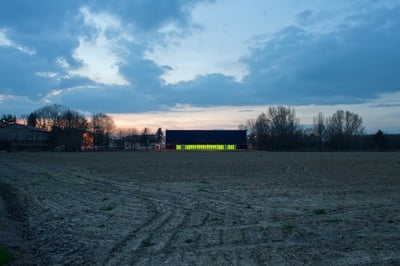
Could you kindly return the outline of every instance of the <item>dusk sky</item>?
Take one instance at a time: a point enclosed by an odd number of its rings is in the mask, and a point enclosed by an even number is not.
[[[296,0],[218,0],[214,1],[186,0],[121,0],[117,1],[23,0],[0,0],[0,114],[10,113],[21,116],[47,104],[57,103],[82,112],[89,117],[93,113],[102,112],[112,115],[118,126],[124,127],[176,129],[232,129],[263,112],[271,105],[293,105],[302,124],[310,124],[319,111],[330,115],[339,108],[355,112],[362,115],[367,132],[374,133],[378,129],[400,133],[400,0],[337,0],[333,1],[319,0],[300,1]]]

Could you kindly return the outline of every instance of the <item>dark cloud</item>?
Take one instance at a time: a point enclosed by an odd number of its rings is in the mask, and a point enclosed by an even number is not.
[[[160,76],[163,74],[163,69],[155,64],[153,61],[142,58],[142,55],[136,55],[133,53],[128,57],[126,61],[130,63],[121,64],[120,69],[121,74],[127,79],[134,88],[143,92],[151,93],[155,93],[159,90],[163,83],[163,82]]]
[[[68,106],[80,109],[84,106],[85,110],[89,110],[92,112],[97,112],[106,110],[111,113],[138,112],[156,110],[160,110],[180,104],[190,104],[200,106],[230,105],[245,104],[246,100],[242,97],[237,97],[243,93],[241,84],[234,81],[233,78],[217,74],[210,74],[212,75],[202,76],[192,81],[184,82],[174,85],[161,85],[158,76],[149,75],[146,79],[136,75],[137,82],[132,74],[132,82],[136,82],[134,86],[103,86],[95,85],[78,87],[66,90],[58,95],[50,97],[52,102],[61,102]],[[147,64],[148,69],[155,72],[159,71],[148,61]],[[134,73],[135,69],[132,66],[129,73]]]
[[[74,76],[72,77],[66,77],[62,78],[59,80],[57,85],[58,85],[57,89],[69,89],[77,87],[81,87],[96,86],[96,83],[93,81],[87,78],[78,76]]]
[[[2,0],[0,4],[0,29],[6,30],[6,35],[12,42],[35,52],[35,55],[29,55],[13,47],[0,46],[0,71],[2,78],[0,82],[0,94],[23,95],[35,100],[53,90],[83,86],[93,85],[94,82],[82,77],[64,78],[69,74],[57,62],[58,58],[63,58],[70,68],[77,69],[82,63],[73,57],[74,50],[79,46],[78,36],[90,36],[96,33],[95,29],[83,25],[83,17],[79,15],[81,7],[86,6],[96,12],[108,12],[119,17],[124,24],[133,24],[135,29],[140,32],[155,30],[160,26],[169,22],[175,22],[182,27],[189,24],[189,8],[201,0],[184,1],[180,0],[162,1],[122,0],[117,3],[113,2],[105,3],[101,1],[72,1],[64,0],[56,1],[44,0],[36,1],[14,0]],[[142,95],[149,95],[158,91],[162,83],[160,76],[164,71],[150,61],[141,59],[144,47],[138,53],[130,47],[129,56],[136,54],[129,63],[121,65],[121,72],[137,91],[139,87]],[[38,72],[53,72],[58,74],[57,78],[49,78],[37,75]]]
[[[94,86],[85,86],[72,88],[50,98],[52,102],[62,103],[70,108],[77,109],[84,111],[95,112],[104,112],[113,113],[132,112],[149,111],[156,107],[157,103],[153,97],[127,87],[102,86],[96,85]]]
[[[148,31],[156,29],[166,23],[173,22],[181,26],[187,26],[190,22],[189,12],[191,7],[198,2],[212,2],[215,0],[170,0],[166,1],[152,0],[120,0],[118,3],[110,2],[106,5],[106,10],[108,10],[112,13],[117,13],[126,22],[134,23],[140,30]],[[101,9],[104,9],[104,1],[100,1],[102,5],[98,5],[99,0],[95,3],[89,5],[94,8],[97,6],[101,6]]]
[[[0,94],[7,94],[19,96],[27,96],[37,100],[46,95],[49,89],[57,85],[57,83],[54,79],[45,77],[38,75],[38,72],[44,72],[57,70],[45,60],[35,55],[31,55],[17,49],[9,47],[0,46],[0,71],[1,75],[0,82]]]
[[[175,22],[182,26],[186,25],[190,21],[189,12],[190,8],[195,4],[199,2],[212,2],[215,0],[171,0],[167,1],[149,0],[121,0],[117,2],[97,0],[84,0],[78,1],[60,0],[56,1],[48,0],[31,1],[19,0],[2,0],[0,3],[0,26],[7,27],[11,26],[20,32],[38,34],[55,33],[54,29],[67,29],[74,32],[75,27],[79,21],[76,21],[76,15],[82,6],[87,6],[98,12],[108,11],[121,17],[123,21],[130,23],[134,23],[137,28],[141,30],[153,30],[165,23],[171,22]]]
[[[177,84],[168,86],[164,91],[163,98],[167,104],[171,104],[173,105],[177,103],[206,106],[227,105],[234,105],[243,104],[247,101],[242,97],[246,95],[242,84],[238,83],[231,77],[225,76],[221,74],[207,74],[209,75],[200,76],[195,79],[196,80],[181,82]]]
[[[61,55],[71,59],[72,51],[78,44],[77,40],[70,37],[79,30],[79,22],[76,17],[79,1],[68,1],[64,0],[56,1],[43,0],[39,1],[9,0],[0,1],[0,28],[7,28],[7,35],[14,41],[35,50],[40,55],[50,61]]]
[[[299,13],[296,17],[296,21],[301,25],[308,25],[312,23],[312,16],[313,14],[311,10],[304,10],[304,11]]]
[[[244,78],[244,84],[252,91],[251,95],[257,95],[264,98],[266,102],[284,102],[289,104],[328,103],[332,104],[361,102],[374,98],[383,93],[395,92],[400,90],[400,54],[397,49],[400,45],[400,8],[380,9],[375,12],[353,18],[355,26],[340,26],[332,33],[320,35],[311,35],[304,30],[294,26],[288,27],[277,33],[271,41],[261,48],[253,50],[252,54],[244,60],[250,68],[250,74]]]
[[[375,105],[371,105],[368,107],[377,108],[387,108],[396,107],[400,107],[400,104],[379,104]]]

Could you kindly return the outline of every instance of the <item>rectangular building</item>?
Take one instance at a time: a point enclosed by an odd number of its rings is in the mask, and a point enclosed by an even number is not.
[[[25,125],[17,124],[13,124],[0,128],[0,149],[5,149],[10,151],[25,150],[42,150],[49,149],[50,139],[50,132],[45,130]]]
[[[193,150],[216,151],[231,151],[241,149],[247,149],[247,135],[246,130],[166,130],[166,149],[169,150],[192,151]]]

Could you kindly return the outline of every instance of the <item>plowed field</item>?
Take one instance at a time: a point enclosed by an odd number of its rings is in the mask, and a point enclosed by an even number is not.
[[[320,265],[396,265],[400,264],[400,153],[279,153],[257,152],[101,152],[95,153],[0,153],[0,216],[0,245],[7,246],[15,255],[14,264],[65,265],[297,265],[301,264]]]

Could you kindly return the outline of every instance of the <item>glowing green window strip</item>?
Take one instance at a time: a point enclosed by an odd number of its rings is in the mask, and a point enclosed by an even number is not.
[[[227,151],[225,150],[232,151],[237,149],[236,144],[177,144],[176,146],[176,150],[183,151],[189,151],[193,150],[200,151]]]

